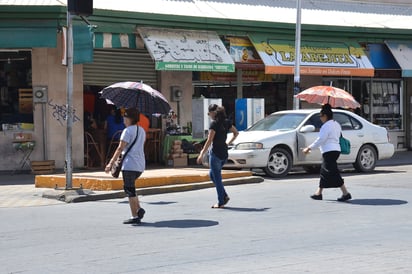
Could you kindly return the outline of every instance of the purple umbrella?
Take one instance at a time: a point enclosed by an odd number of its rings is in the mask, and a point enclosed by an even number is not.
[[[137,108],[141,112],[146,115],[151,115],[157,113],[164,114],[168,114],[171,108],[166,98],[158,91],[154,89],[150,86],[146,84],[139,82],[120,82],[111,85],[107,87],[100,91],[101,97],[105,99],[108,103],[113,104],[118,107],[131,108]]]

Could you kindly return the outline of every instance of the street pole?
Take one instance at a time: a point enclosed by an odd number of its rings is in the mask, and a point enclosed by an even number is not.
[[[73,116],[73,37],[72,20],[72,16],[68,10],[67,13],[67,37],[66,41],[67,59],[67,94],[66,117],[67,126],[66,137],[66,163],[65,161],[66,169],[66,190],[72,189],[72,138]]]
[[[294,79],[294,97],[293,101],[294,109],[299,109],[299,99],[295,97],[300,91],[300,63],[301,59],[300,55],[301,43],[301,0],[297,0],[296,8],[297,10],[296,26],[295,37],[295,58]]]

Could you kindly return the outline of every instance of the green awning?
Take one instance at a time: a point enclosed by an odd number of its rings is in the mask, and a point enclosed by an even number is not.
[[[391,41],[385,41],[385,45],[386,44],[393,55],[395,59],[401,68],[402,70],[402,77],[412,77],[412,40],[411,42]]]
[[[20,22],[8,21],[4,21],[0,23],[0,48],[35,48],[42,47],[55,48],[57,44],[57,23],[54,21],[33,21],[27,22],[27,21],[23,24]]]
[[[208,31],[181,30],[175,29],[153,28],[139,28],[138,30],[150,54],[155,61],[156,70],[185,71],[201,71],[224,72],[235,72],[235,64],[216,32]]]
[[[354,42],[344,41],[325,42],[315,41],[301,41],[300,71],[302,75],[337,76],[344,76],[348,77],[353,76],[374,77],[374,69],[368,58],[360,45]],[[278,39],[269,35],[254,34],[249,36],[252,42],[265,65],[265,73],[270,74],[294,74],[295,58],[295,41]]]

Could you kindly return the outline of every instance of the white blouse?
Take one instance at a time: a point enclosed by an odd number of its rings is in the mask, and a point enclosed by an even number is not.
[[[318,138],[310,145],[309,146],[310,149],[317,148],[319,147],[322,154],[326,152],[333,151],[341,151],[339,142],[339,138],[341,134],[341,127],[339,123],[333,120],[328,120],[321,126]]]

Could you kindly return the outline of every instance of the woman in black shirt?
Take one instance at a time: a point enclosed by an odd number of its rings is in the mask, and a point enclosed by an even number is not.
[[[227,160],[228,156],[228,146],[235,140],[238,135],[238,131],[226,117],[225,109],[223,107],[219,107],[215,104],[210,105],[208,114],[212,120],[209,128],[209,132],[207,140],[197,159],[197,163],[201,164],[205,153],[209,152],[209,164],[210,170],[209,174],[211,179],[214,183],[217,191],[218,199],[218,203],[212,206],[212,208],[222,208],[229,201],[229,197],[226,192],[223,185],[221,171],[223,166]],[[232,132],[233,136],[227,145],[226,143],[228,130]],[[210,150],[208,148],[212,146]]]

